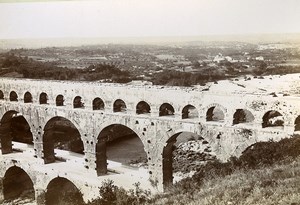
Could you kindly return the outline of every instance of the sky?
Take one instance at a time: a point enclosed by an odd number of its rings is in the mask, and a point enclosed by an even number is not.
[[[104,37],[142,37],[165,36],[189,36],[212,35],[243,34],[274,33],[300,33],[300,0],[104,0],[66,1],[22,2],[0,1],[0,39],[43,38],[66,38],[71,37],[75,38]]]

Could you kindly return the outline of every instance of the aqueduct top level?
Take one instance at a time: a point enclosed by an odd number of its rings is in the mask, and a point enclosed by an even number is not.
[[[225,160],[234,155],[239,155],[246,148],[256,142],[287,137],[300,130],[300,82],[299,73],[290,75],[266,77],[261,79],[221,81],[217,83],[210,83],[205,86],[191,87],[176,87],[141,85],[111,84],[88,82],[54,81],[2,78],[0,80],[0,112],[1,122],[0,126],[2,158],[13,152],[13,133],[9,129],[17,116],[22,116],[28,124],[22,128],[28,133],[25,141],[33,145],[32,157],[41,164],[48,164],[55,161],[52,135],[48,131],[51,127],[60,125],[53,123],[57,119],[63,119],[64,123],[72,124],[72,130],[70,136],[76,135],[75,139],[82,144],[82,167],[89,173],[99,177],[107,173],[105,149],[105,138],[100,137],[103,130],[112,125],[118,124],[129,128],[140,138],[147,156],[149,178],[161,188],[172,181],[172,146],[177,135],[183,132],[189,132],[199,134],[213,153],[221,160]],[[44,190],[50,179],[45,180],[39,179],[34,189]],[[11,163],[2,160],[1,177],[5,172]],[[40,166],[23,168],[27,170],[35,169]],[[21,168],[22,161],[15,159]]]

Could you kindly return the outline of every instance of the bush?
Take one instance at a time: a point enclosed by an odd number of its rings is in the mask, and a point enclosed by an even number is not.
[[[102,185],[99,190],[100,196],[101,197],[87,204],[90,205],[128,205],[128,204],[132,205],[136,205],[143,204],[149,200],[150,192],[151,191],[142,190],[140,187],[140,183],[134,183],[135,189],[131,189],[128,191],[121,187],[116,187],[118,186],[114,185],[112,180],[107,180],[102,183]]]

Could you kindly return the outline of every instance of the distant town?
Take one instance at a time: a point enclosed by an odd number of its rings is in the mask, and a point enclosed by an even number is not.
[[[223,42],[219,41],[205,42],[198,41],[174,44],[160,45],[108,44],[84,46],[62,47],[49,47],[32,49],[22,48],[1,51],[0,56],[0,76],[15,77],[44,78],[48,79],[69,80],[84,80],[127,83],[133,81],[133,83],[146,83],[168,85],[188,86],[228,78],[251,75],[256,77],[273,74],[280,74],[300,72],[300,43],[280,43],[276,42],[272,43]],[[32,72],[39,72],[39,74],[32,74]]]

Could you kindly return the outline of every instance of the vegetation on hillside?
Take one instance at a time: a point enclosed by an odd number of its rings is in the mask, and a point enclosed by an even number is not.
[[[7,53],[4,58],[0,60],[0,67],[2,68],[0,71],[0,76],[11,76],[8,74],[14,73],[19,75],[16,76],[20,76],[25,78],[40,79],[65,80],[76,80],[93,81],[102,80],[108,82],[126,83],[132,80],[128,71],[123,71],[113,65],[105,64],[92,65],[86,68],[82,69],[70,69],[65,67],[63,68],[56,66],[55,63],[47,62],[43,62],[35,61],[26,57],[18,57],[11,53]]]
[[[99,191],[101,197],[90,204],[95,205],[109,204],[113,205],[122,204],[190,204],[217,205],[240,204],[262,204],[266,205],[277,204],[286,204],[295,205],[299,204],[300,200],[300,136],[297,135],[291,138],[287,138],[279,141],[259,142],[251,146],[238,158],[231,158],[227,163],[222,163],[217,160],[198,167],[193,177],[184,179],[174,185],[165,193],[156,195],[148,199],[149,193],[141,189],[138,185],[135,190],[127,192],[122,188],[116,187],[111,181],[103,183]]]

